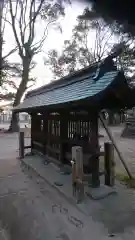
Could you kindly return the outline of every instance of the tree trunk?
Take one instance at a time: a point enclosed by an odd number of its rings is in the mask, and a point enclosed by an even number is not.
[[[17,115],[14,111],[12,114],[12,116],[10,126],[8,131],[13,132],[18,132],[19,130],[19,118],[18,113]]]
[[[13,107],[15,107],[20,104],[21,99],[27,87],[27,85],[29,78],[30,61],[28,59],[24,58],[23,61],[23,68],[22,79],[17,91],[14,102]],[[10,126],[8,131],[11,132],[18,132],[19,130],[19,123],[18,125],[19,119],[18,114],[14,112],[12,112],[12,114]]]
[[[2,76],[3,64],[2,55],[3,41],[2,25],[3,10],[4,6],[4,0],[1,0],[0,3],[0,87],[2,83]]]

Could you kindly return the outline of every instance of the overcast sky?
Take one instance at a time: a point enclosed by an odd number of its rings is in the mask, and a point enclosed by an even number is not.
[[[70,5],[67,6],[65,10],[65,16],[64,18],[59,20],[62,28],[62,34],[60,31],[56,30],[53,28],[49,28],[48,36],[44,43],[43,47],[42,52],[35,56],[33,60],[38,64],[36,66],[32,73],[33,77],[36,77],[36,83],[34,87],[34,88],[39,87],[48,83],[52,80],[53,80],[53,76],[50,71],[49,68],[44,65],[44,56],[45,58],[47,52],[51,49],[55,49],[61,51],[62,49],[63,44],[65,39],[70,39],[74,25],[76,24],[76,20],[78,15],[81,14],[86,5],[82,4],[79,4],[74,2],[74,4]],[[5,42],[4,47],[4,55],[7,53],[16,46],[14,36],[12,31],[12,27],[7,23],[5,29],[5,33],[4,38]],[[36,24],[35,40],[36,42],[40,40],[42,38],[46,23],[40,19]],[[95,34],[93,34],[91,29],[90,33],[89,42],[91,48],[95,47]],[[16,51],[16,53],[11,55],[9,59],[12,62],[20,62],[20,59]],[[12,89],[9,88],[10,92]],[[112,41],[114,42],[114,38]],[[19,80],[18,83],[19,85]]]
[[[65,11],[66,15],[65,15],[64,19],[61,19],[61,25],[63,31],[61,35],[60,31],[56,30],[52,28],[49,29],[49,33],[47,38],[44,43],[43,50],[44,51],[37,55],[36,56],[34,60],[38,63],[33,71],[33,76],[37,78],[36,84],[33,88],[46,84],[52,79],[52,75],[49,69],[44,65],[43,58],[47,52],[48,50],[53,49],[61,50],[65,39],[70,39],[70,38],[72,31],[73,26],[75,25],[77,16],[81,13],[83,9],[82,5],[79,5],[74,3],[72,6],[68,6]],[[7,23],[5,29],[5,33],[4,38],[5,42],[4,47],[4,54],[8,53],[16,44],[15,43],[14,37],[11,26]],[[45,28],[45,22],[38,21],[36,25],[36,40],[40,40],[42,36],[44,28]],[[16,52],[15,54],[11,55],[9,59],[10,59],[11,62],[18,62],[21,60]]]

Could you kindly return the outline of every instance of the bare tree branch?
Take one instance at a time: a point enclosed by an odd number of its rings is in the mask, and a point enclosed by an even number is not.
[[[8,53],[4,56],[1,58],[4,60],[8,57],[15,52],[17,52],[15,51],[19,48],[17,47],[13,49]]]
[[[27,88],[28,83],[31,81],[29,77],[30,73],[32,60],[35,54],[42,50],[41,49],[43,45],[43,43],[46,38],[48,34],[48,26],[50,26],[51,22],[48,23],[44,31],[44,33],[41,39],[35,43],[34,44],[35,36],[35,27],[36,21],[42,8],[43,3],[45,2],[45,7],[49,6],[48,5],[48,1],[46,4],[45,0],[35,1],[37,0],[16,0],[18,1],[13,3],[13,0],[8,0],[9,2],[11,21],[12,28],[16,43],[19,51],[19,55],[21,59],[22,63],[22,69],[21,80],[17,90],[14,102],[14,106],[18,105],[20,102],[23,95]],[[50,9],[52,7],[53,3],[50,7]],[[49,17],[50,17],[49,13],[47,13]],[[32,87],[31,83],[29,87]],[[57,11],[58,9],[53,8]],[[14,10],[15,8],[15,12],[14,14]],[[18,30],[19,27],[19,32]]]
[[[8,4],[6,4],[5,13],[4,18],[2,14],[2,19],[4,20],[3,23],[4,21],[3,26],[3,28],[1,30],[2,35],[4,35],[5,28],[6,22],[4,19],[8,18],[7,17],[8,9]]]
[[[28,0],[26,0],[26,1],[23,13],[23,18],[24,28],[23,33],[24,31],[24,35],[25,37],[25,32],[27,27],[26,20],[26,15],[28,3]]]
[[[36,53],[40,51],[41,51],[41,49],[46,38],[47,38],[48,34],[48,27],[53,23],[55,22],[53,21],[49,21],[51,22],[47,23],[47,25],[45,29],[44,28],[44,32],[42,38],[37,42],[32,45],[32,49],[33,47],[34,49],[36,52]],[[37,48],[37,52],[36,50]]]
[[[35,14],[35,7],[33,10],[33,6],[35,1],[33,0],[31,2],[30,8],[29,19],[29,36],[28,41],[29,45],[32,44],[32,40],[34,37],[34,23],[36,22],[33,22],[33,16],[31,15]]]
[[[7,85],[11,87],[16,90],[17,90],[18,86],[17,85],[14,81],[11,81],[11,78],[10,80],[6,80],[5,83],[5,84],[9,84]]]
[[[37,17],[42,7],[44,0],[40,0],[40,3],[36,11],[35,8],[35,0],[32,0],[31,3],[29,17],[29,33],[28,44],[31,45],[33,41],[34,37],[35,23]]]
[[[8,20],[7,21],[6,17],[2,16],[2,18],[6,24],[6,22],[9,23],[12,27],[12,23]]]
[[[23,8],[23,4],[21,1],[19,6],[20,8],[19,24],[20,33],[21,43],[23,46],[24,42],[24,37],[23,24],[24,20],[23,22],[23,10],[24,12]]]
[[[17,0],[16,0],[16,4],[14,17],[16,18],[18,9],[18,3],[21,1]]]
[[[19,39],[15,25],[15,16],[17,16],[13,14],[13,9],[12,0],[9,0],[10,12],[11,19],[12,25],[13,30],[16,42],[19,49],[19,52],[20,56],[23,56],[23,51],[21,45],[19,41]],[[18,0],[16,4],[17,6],[18,4]],[[16,12],[15,13],[16,15]]]
[[[35,82],[32,82],[34,83],[26,87],[26,91],[27,90],[31,88],[35,85]]]

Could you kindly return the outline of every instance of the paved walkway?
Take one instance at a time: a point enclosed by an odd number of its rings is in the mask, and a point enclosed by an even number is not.
[[[120,150],[122,157],[123,155],[124,160],[126,163],[130,171],[135,178],[135,139],[121,138],[121,134],[123,127],[124,126],[119,126],[117,127],[109,127],[116,143],[119,150]],[[116,152],[115,152],[116,170],[117,173],[126,174],[127,174]],[[104,136],[104,138],[102,138],[101,137],[100,142],[103,147],[104,142],[109,140],[110,141],[104,129],[100,129],[101,134],[105,135]]]
[[[115,238],[113,239],[135,239],[135,220],[134,222],[135,216],[135,191],[132,189],[128,189],[123,186],[117,181],[115,189],[117,194],[114,194],[98,201],[92,199],[86,196],[82,204],[77,205],[77,209],[84,214],[87,218],[91,217],[95,223],[102,223],[109,234],[114,234]],[[27,157],[23,160],[28,166],[32,168],[46,180],[49,185],[55,187],[59,193],[67,199],[72,205],[76,204],[72,196],[71,179],[71,175],[61,175],[59,172],[57,167],[53,164],[43,165],[43,159],[37,156]],[[63,186],[56,186],[54,182],[59,182],[63,184]],[[102,177],[101,180],[102,183]],[[86,190],[87,192],[87,187]]]
[[[81,240],[86,240],[90,239],[95,240],[109,240],[112,236],[116,240],[131,240],[135,239],[135,192],[132,190],[128,190],[117,184],[117,195],[113,195],[99,201],[94,201],[86,196],[84,203],[76,207],[73,201],[70,201],[71,191],[71,175],[63,176],[58,173],[58,169],[51,164],[44,166],[42,160],[37,158],[26,158],[27,164],[31,162],[32,166],[37,172],[40,171],[44,174],[45,180],[38,175],[30,168],[25,166],[16,158],[18,154],[17,149],[17,134],[1,134],[0,137],[0,216],[0,240],[6,239],[11,240],[38,240],[46,239],[49,240],[54,240],[58,238],[64,240],[72,240],[76,239]],[[59,194],[59,191],[54,188],[54,181],[63,181],[63,187],[59,188],[63,190],[63,194]]]
[[[82,212],[61,195],[34,172],[28,168],[24,167],[16,157],[17,155],[16,148],[13,147],[18,145],[13,143],[13,138],[15,139],[17,135],[10,135],[6,134],[0,136],[0,149],[1,153],[0,158],[0,220],[1,224],[0,231],[0,240],[6,239],[11,240],[53,240],[57,239],[68,240],[72,240],[76,239],[81,240],[87,240],[90,238],[94,240],[100,239],[105,240],[109,239],[108,234],[108,230],[103,223],[96,220],[93,220],[91,216]],[[115,239],[119,239],[116,235]]]

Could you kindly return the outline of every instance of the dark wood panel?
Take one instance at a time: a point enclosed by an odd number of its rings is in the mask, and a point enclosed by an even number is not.
[[[80,114],[76,115],[72,115],[66,114],[66,119],[74,121],[81,120],[89,121],[88,120],[90,119],[89,115],[80,115],[82,114],[78,115]],[[60,120],[61,116],[60,118],[60,115],[49,115],[48,118],[48,120]]]
[[[47,145],[46,147],[47,149],[48,150],[55,153],[60,154],[60,149],[52,147]]]

